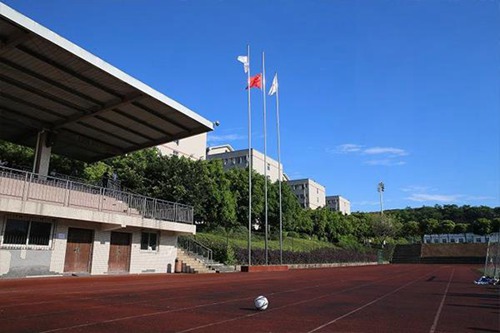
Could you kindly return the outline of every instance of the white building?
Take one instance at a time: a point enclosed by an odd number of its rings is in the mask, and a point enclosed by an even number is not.
[[[302,207],[307,208],[315,209],[325,207],[326,204],[325,187],[311,179],[307,178],[308,179],[289,180],[287,182],[298,199]]]
[[[248,158],[249,150],[235,150],[229,145],[219,146],[211,147],[207,148],[207,160],[219,159],[222,160],[225,171],[226,170],[234,168],[248,168]],[[286,180],[286,176],[283,172],[283,167],[280,168],[278,162],[267,155],[266,162],[263,154],[255,149],[251,149],[252,167],[254,171],[262,175],[266,173],[271,182],[276,182],[279,178],[279,171],[281,168],[282,180]]]
[[[340,212],[345,215],[350,215],[351,213],[351,206],[350,201],[344,198],[339,195],[335,195],[333,196],[327,196],[326,199],[326,203],[327,207],[334,211],[336,211]]]
[[[461,233],[457,234],[428,234],[424,235],[423,240],[424,243],[432,244],[455,243],[488,243],[491,237],[498,242],[498,234],[484,235],[479,235],[472,233]]]
[[[194,136],[159,145],[157,147],[162,155],[171,156],[185,157],[194,160],[203,160],[206,158],[207,136],[206,132],[195,136]]]

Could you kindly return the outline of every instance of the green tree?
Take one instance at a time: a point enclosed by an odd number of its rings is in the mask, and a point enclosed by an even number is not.
[[[384,244],[388,239],[393,237],[397,235],[401,227],[400,223],[396,219],[389,215],[375,215],[372,219],[372,231],[374,235],[380,244]]]
[[[318,208],[318,209],[311,211],[311,217],[313,224],[313,234],[320,240],[326,240],[328,239],[327,234],[327,224],[328,226],[330,212],[328,208]]]
[[[421,230],[423,234],[434,234],[439,232],[439,224],[438,220],[433,218],[429,218],[422,221],[421,225],[420,223]]]
[[[486,235],[490,233],[491,231],[491,222],[489,219],[483,218],[479,218],[475,221],[474,221],[472,226],[473,228],[473,232],[476,234],[482,235]]]
[[[420,227],[417,221],[410,221],[408,222],[403,224],[401,229],[401,233],[403,237],[415,240],[415,238],[421,235],[420,231]]]
[[[495,217],[497,218],[493,218],[491,222],[491,232],[493,232],[500,233],[500,217]]]
[[[311,217],[311,210],[309,209],[303,209],[299,211],[299,212],[296,223],[296,231],[303,234],[308,234],[306,235],[312,236],[313,228],[314,228],[313,221]]]
[[[34,158],[34,153],[33,149],[26,147],[10,143],[6,141],[0,140],[0,162],[6,162],[6,167],[29,170],[33,164]]]
[[[453,221],[449,220],[443,220],[440,224],[439,229],[441,233],[448,234],[448,242],[450,242],[450,238],[449,234],[450,234],[454,231],[455,227],[455,223]]]

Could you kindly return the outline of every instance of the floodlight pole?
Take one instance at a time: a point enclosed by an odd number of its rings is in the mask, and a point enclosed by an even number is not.
[[[380,201],[380,206],[381,216],[383,216],[383,193],[385,189],[385,186],[383,182],[380,182],[377,189],[379,193]]]
[[[385,186],[383,182],[379,182],[377,189],[379,193],[380,201],[381,223],[382,221],[383,223],[383,193],[385,189]],[[382,248],[383,250],[385,243],[385,239],[382,244],[381,242],[380,248],[377,252],[377,262],[380,264],[384,263],[383,262],[383,255]]]

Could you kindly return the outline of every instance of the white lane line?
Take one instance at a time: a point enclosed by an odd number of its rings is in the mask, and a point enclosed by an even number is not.
[[[116,322],[120,321],[146,317],[160,315],[170,313],[196,309],[211,306],[234,302],[244,300],[250,299],[253,297],[249,296],[250,297],[234,298],[224,301],[208,303],[195,306],[186,307],[154,312],[138,315],[116,318],[98,322],[88,323],[66,327],[57,328],[44,331],[39,333],[44,333],[55,332],[74,329],[79,328],[93,326],[103,324]],[[286,290],[268,294],[271,295],[275,295],[285,293],[295,292],[310,289],[319,288],[327,284],[317,284],[319,285],[309,286],[305,287]],[[141,302],[137,302],[133,303],[124,303],[126,304],[130,304],[132,305]],[[402,273],[406,275],[406,272]]]
[[[429,273],[426,273],[421,277],[417,278],[417,279],[406,284],[384,295],[379,297],[372,301],[347,313],[328,322],[309,331],[306,333],[310,333],[315,332],[328,326],[359,311],[381,300],[386,298],[391,295],[408,286],[415,283],[420,280],[425,276],[429,275]]]
[[[280,307],[274,307],[264,312],[268,313],[293,306],[318,300],[324,298],[344,293],[350,291],[358,289],[369,286],[376,283],[393,279],[401,277],[399,276],[392,276],[391,278],[383,279],[357,286],[338,291],[331,293],[308,299],[287,304]],[[176,333],[184,333],[202,329],[213,326],[223,324],[241,319],[243,319],[257,315],[263,313],[261,312],[254,313],[236,317],[229,319],[211,323],[179,331]],[[426,273],[424,276],[428,275],[430,273]],[[414,281],[410,283],[417,282]]]
[[[77,325],[46,330],[38,333],[60,332],[61,331],[93,326],[110,323],[121,321],[147,317],[166,314],[169,313],[196,309],[211,306],[234,302],[243,300],[252,299],[252,297],[243,297],[241,298],[236,298],[223,301],[203,304],[195,306],[159,311],[138,315],[122,317],[96,322],[81,324]],[[333,293],[320,296],[312,299],[305,300],[277,308],[265,311],[268,312],[290,306],[296,305],[312,301],[326,297],[349,291],[372,285],[376,283],[393,279],[398,278],[402,275],[410,274],[413,269],[411,270],[404,271],[397,275],[386,279],[382,279]],[[304,290],[318,288],[331,283],[325,283],[307,287],[290,289],[268,294],[270,295],[274,295]],[[193,331],[198,329],[244,318],[250,316],[246,315],[233,318],[233,319],[216,322],[182,331],[183,332]],[[251,316],[258,314],[259,312],[250,315]]]
[[[429,332],[430,333],[434,333],[436,329],[440,316],[445,300],[447,296],[448,291],[453,277],[455,272],[455,268],[454,268],[451,275],[450,276],[447,286],[442,299],[440,305],[436,314],[434,320],[433,324]]]

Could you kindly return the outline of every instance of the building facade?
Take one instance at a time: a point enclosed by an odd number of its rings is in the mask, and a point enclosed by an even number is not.
[[[457,243],[487,243],[491,240],[492,241],[498,242],[498,233],[494,233],[489,235],[479,235],[472,233],[461,233],[457,234],[427,234],[423,236],[423,242],[427,244],[434,244]]]
[[[185,157],[194,160],[204,160],[206,157],[207,135],[208,134],[204,133],[190,137],[159,145],[157,147],[162,155],[168,156],[172,156]]]
[[[108,184],[100,186],[49,174],[51,154],[58,154],[74,160],[93,162],[154,146],[164,142],[178,140],[174,145],[189,147],[189,156],[197,159],[205,155],[206,132],[213,130],[213,123],[50,30],[0,2],[0,33],[2,41],[2,63],[0,77],[9,77],[2,84],[1,90],[9,91],[9,98],[0,98],[0,108],[3,112],[0,124],[0,140],[28,146],[35,149],[33,172],[0,166],[0,277],[79,274],[165,273],[174,271],[179,236],[196,234],[193,207],[125,192]],[[4,61],[16,63],[14,67],[2,66]]]
[[[289,180],[287,182],[298,199],[302,207],[307,208],[315,209],[325,207],[326,204],[325,187],[311,179],[307,178],[308,179]]]
[[[350,201],[338,195],[333,195],[335,196],[327,196],[326,199],[326,203],[327,207],[334,211],[336,211],[340,212],[345,215],[350,215],[351,213],[351,206]]]
[[[222,160],[225,171],[226,170],[234,168],[248,168],[248,160],[249,150],[233,150],[230,145],[221,146],[211,147],[207,148],[207,160],[211,160],[218,159]],[[251,149],[252,168],[256,172],[262,175],[268,174],[267,175],[271,182],[275,182],[279,180],[280,168],[281,170],[282,180],[286,180],[286,176],[284,175],[282,165],[281,168],[277,161],[268,156],[265,160],[264,154],[254,149]]]
[[[194,234],[196,230],[193,220],[193,208],[188,206],[127,193],[49,176],[42,176],[28,172],[0,167],[0,277],[17,277],[47,275],[80,274],[153,273],[163,273],[172,272],[177,254],[177,236],[185,234]]]

